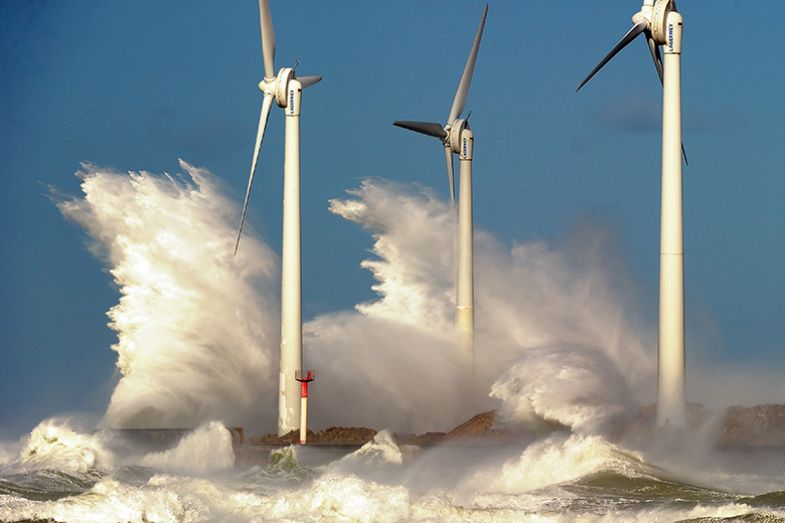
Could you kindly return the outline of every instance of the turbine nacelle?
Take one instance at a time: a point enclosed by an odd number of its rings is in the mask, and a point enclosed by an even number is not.
[[[669,44],[669,36],[672,40],[672,35],[669,35],[669,16],[672,13],[677,13],[674,0],[646,0],[641,8],[642,9],[631,18],[634,25],[645,24],[645,30],[657,45],[665,45]],[[671,19],[671,23],[677,23],[682,20]]]
[[[272,96],[279,107],[284,108],[290,105],[293,93],[290,92],[290,82],[297,79],[294,68],[285,67],[280,69],[277,76],[272,79],[265,79],[258,83],[259,90],[266,96]],[[297,82],[303,84],[302,87],[318,82],[322,77],[304,77],[305,82]],[[295,90],[301,89],[299,85]],[[309,83],[307,79],[312,79]]]
[[[670,31],[669,27],[673,24],[681,24],[681,17],[676,10],[676,6],[674,0],[657,0],[652,10],[650,30],[653,38],[658,45],[670,45],[672,48],[673,35]],[[672,13],[678,16],[671,16]]]
[[[467,119],[456,119],[452,124],[446,127],[447,136],[445,139],[445,146],[449,146],[453,153],[462,155],[466,148],[465,140],[469,139],[465,135],[465,131],[470,130]]]

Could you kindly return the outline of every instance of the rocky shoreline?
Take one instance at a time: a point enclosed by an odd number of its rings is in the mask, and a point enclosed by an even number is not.
[[[706,430],[707,436],[715,448],[725,450],[785,450],[785,405],[760,405],[752,407],[731,406],[721,411],[712,411],[698,404],[690,404],[688,410],[689,427]],[[533,437],[531,430],[525,430],[503,423],[496,411],[488,411],[476,415],[465,422],[446,432],[429,432],[421,434],[396,434],[397,442],[406,445],[429,446],[453,441],[513,442]],[[313,446],[352,447],[360,446],[372,440],[377,431],[366,427],[331,427],[320,431],[308,431],[308,444]],[[622,421],[613,433],[613,440],[650,434],[654,428],[656,409],[654,405],[640,407],[637,418]],[[271,434],[246,439],[246,443],[253,446],[286,446],[299,442],[299,432],[293,431],[281,437]]]

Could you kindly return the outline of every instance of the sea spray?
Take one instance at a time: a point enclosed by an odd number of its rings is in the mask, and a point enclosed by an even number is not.
[[[237,262],[220,257],[233,238],[232,216],[237,206],[220,198],[211,175],[183,163],[184,179],[140,173],[120,174],[86,165],[82,174],[85,199],[61,203],[64,214],[87,227],[123,296],[109,314],[118,333],[119,366],[123,374],[106,418],[112,423],[176,423],[214,419],[216,410],[275,417],[270,408],[249,405],[249,399],[270,393],[269,369],[275,366],[274,298],[275,258],[266,246],[247,238],[254,256]],[[515,450],[503,459],[483,447],[469,463],[460,447],[431,448],[402,463],[357,460],[358,474],[329,471],[293,488],[287,481],[272,489],[268,476],[261,485],[227,488],[222,478],[188,477],[174,472],[156,473],[148,479],[105,477],[67,499],[45,500],[24,494],[0,495],[0,521],[35,520],[93,521],[315,521],[327,518],[345,521],[666,521],[702,517],[732,517],[754,512],[750,519],[782,518],[782,510],[765,506],[770,498],[720,494],[700,502],[684,501],[678,484],[672,495],[655,504],[594,485],[587,495],[580,490],[597,471],[618,471],[624,479],[649,470],[637,455],[611,445],[597,435],[555,434]],[[380,298],[351,310],[322,316],[306,325],[307,345],[318,368],[328,370],[318,413],[326,419],[355,416],[375,426],[449,428],[448,420],[462,417],[468,386],[454,360],[450,208],[424,190],[381,181],[367,180],[333,211],[365,227],[373,235],[375,259],[363,264],[374,273]],[[618,295],[602,255],[583,264],[583,252],[539,242],[508,246],[477,230],[478,379],[493,390],[512,420],[540,417],[585,433],[600,429],[611,414],[638,400],[639,391],[651,390],[654,349],[650,332],[636,328],[627,303]],[[414,475],[421,477],[425,468],[466,486],[461,498],[426,481],[412,487]],[[386,468],[396,470],[395,480],[371,481],[359,475]],[[366,447],[391,449],[384,440]],[[604,252],[593,244],[589,252]]]
[[[635,477],[644,474],[646,467],[643,456],[625,451],[597,436],[555,434],[527,446],[517,459],[509,460],[500,469],[482,470],[474,474],[459,490],[470,488],[476,491],[512,494],[532,491],[552,485],[560,484],[602,471],[610,471],[629,477]]]
[[[518,363],[539,360],[539,377],[558,376],[564,363],[582,377],[565,396],[563,387],[537,385],[538,405],[526,412],[564,422],[564,417],[584,416],[569,426],[596,427],[609,412],[618,412],[652,389],[654,361],[647,349],[653,345],[650,333],[633,328],[628,305],[616,293],[601,257],[593,235],[582,236],[588,262],[576,264],[577,253],[538,242],[507,247],[480,229],[476,230],[477,368],[473,375],[457,358],[459,342],[454,331],[452,210],[427,189],[367,178],[345,198],[331,201],[329,210],[363,227],[373,236],[373,258],[362,263],[376,278],[377,300],[357,305],[356,310],[321,315],[304,325],[305,357],[321,376],[313,396],[312,424],[386,426],[405,431],[445,430],[491,404],[486,392],[501,379],[515,381],[508,372]],[[231,255],[238,206],[223,196],[212,174],[181,162],[184,173],[178,177],[158,176],[145,172],[122,174],[86,164],[81,172],[83,196],[60,203],[62,213],[85,227],[94,241],[94,250],[106,258],[122,298],[108,313],[119,340],[114,346],[122,376],[112,396],[105,422],[111,426],[193,426],[215,417],[251,427],[261,419],[274,420],[275,373],[277,358],[277,261],[270,248],[249,234],[236,258]],[[596,408],[565,414],[566,404],[580,397],[597,397]],[[514,405],[529,384],[505,388],[504,402]]]
[[[104,473],[110,471],[114,466],[114,459],[110,451],[106,449],[98,437],[78,431],[69,425],[66,420],[54,419],[47,419],[37,425],[26,439],[19,455],[18,462],[25,470],[51,470],[73,474]]]
[[[272,289],[277,273],[277,258],[266,245],[248,236],[236,257],[232,255],[237,223],[237,205],[223,196],[212,174],[181,161],[182,174],[175,177],[141,172],[121,173],[85,163],[79,174],[84,197],[60,202],[61,213],[83,226],[91,236],[93,252],[105,259],[121,296],[118,304],[109,310],[110,326],[119,338],[112,348],[119,354],[117,364],[122,376],[112,395],[104,423],[111,427],[189,427],[217,417],[248,426],[264,416],[274,420],[277,349],[277,293]]]
[[[234,465],[235,459],[231,433],[219,422],[214,421],[205,424],[183,437],[181,441],[172,449],[147,454],[140,462],[141,465],[163,470],[191,473],[205,473],[229,469]]]
[[[454,302],[451,209],[426,189],[375,179],[364,179],[347,199],[331,201],[330,210],[371,232],[375,258],[361,264],[375,275],[378,300],[357,306],[357,313],[345,312],[321,316],[307,325],[317,365],[343,377],[321,386],[333,398],[354,393],[352,414],[373,423],[382,412],[386,417],[374,423],[419,431],[449,428],[490,404],[481,400],[492,385],[506,415],[525,418],[534,416],[585,431],[602,431],[605,425],[652,395],[655,364],[653,333],[641,328],[627,297],[613,285],[622,279],[618,261],[608,259],[610,237],[583,225],[564,248],[558,249],[542,241],[507,247],[480,228],[475,233],[476,275],[476,373],[467,373],[456,357],[458,346],[453,327]],[[419,415],[415,420],[397,405],[410,405]],[[335,416],[336,408],[325,411]]]
[[[197,477],[176,472],[144,469],[128,472],[118,469],[67,494],[51,491],[52,484],[33,476],[5,476],[0,483],[0,521],[41,520],[92,522],[123,521],[138,523],[154,521],[204,522],[209,521],[262,522],[273,521],[353,521],[364,522],[452,521],[505,522],[528,521],[580,522],[617,521],[664,522],[696,518],[737,518],[743,516],[752,521],[780,521],[783,516],[780,491],[755,497],[696,487],[666,478],[663,471],[644,462],[641,455],[611,444],[597,436],[555,434],[530,444],[499,464],[496,454],[508,447],[474,447],[447,446],[424,450],[398,464],[392,439],[387,434],[365,447],[365,454],[379,459],[389,453],[388,459],[353,460],[354,471],[339,471],[335,463],[315,471],[314,477],[293,483],[283,474],[269,474],[255,482],[238,469]],[[434,474],[449,475],[460,487],[451,487],[426,481],[412,481],[422,475],[424,466]],[[465,459],[467,454],[474,454],[475,461]],[[28,486],[13,485],[23,480]]]
[[[347,191],[351,199],[331,199],[329,208],[331,212],[357,224],[372,234],[374,242],[372,252],[379,259],[365,260],[360,265],[372,273],[376,281],[372,288],[378,295],[377,300],[356,305],[356,309],[367,317],[381,318],[422,328],[445,335],[453,330],[454,299],[452,295],[454,270],[451,209],[445,202],[437,198],[427,189],[413,191],[407,186],[379,179],[364,179],[359,188]]]
[[[357,474],[361,472],[388,470],[390,466],[395,467],[400,466],[403,462],[403,454],[392,433],[388,430],[383,430],[376,433],[371,440],[355,451],[330,464],[326,469],[331,472],[339,472],[345,474]]]
[[[502,401],[501,416],[505,419],[536,426],[538,421],[552,422],[580,433],[605,433],[624,416],[635,411],[634,396],[623,374],[602,350],[583,347],[536,348],[523,352],[520,356],[521,360],[505,373],[493,384],[490,395]]]

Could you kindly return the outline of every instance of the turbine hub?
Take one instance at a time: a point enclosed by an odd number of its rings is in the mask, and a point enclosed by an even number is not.
[[[288,100],[287,94],[289,81],[295,78],[295,70],[292,68],[281,68],[275,80],[274,93],[277,105],[283,108],[287,106]]]
[[[668,43],[667,24],[667,19],[670,12],[676,11],[676,6],[674,0],[657,0],[652,9],[650,21],[650,30],[654,39],[657,44],[664,45]]]
[[[449,144],[453,152],[457,154],[460,154],[462,150],[462,135],[464,130],[469,128],[468,121],[464,119],[457,119],[451,123],[448,130],[448,136]]]

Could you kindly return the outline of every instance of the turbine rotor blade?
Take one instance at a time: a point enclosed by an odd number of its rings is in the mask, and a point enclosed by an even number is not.
[[[443,140],[447,138],[448,134],[447,133],[441,124],[430,122],[404,121],[395,121],[393,125],[406,129],[438,138]]]
[[[242,213],[235,246],[234,253],[236,255],[241,237],[248,206],[251,189],[253,184],[256,167],[267,122],[274,97],[271,95],[266,95],[263,100],[258,127],[248,183],[245,195]]]
[[[448,179],[450,196],[450,201],[451,207],[455,205],[454,173],[453,159],[453,155],[452,148],[447,144],[444,148]]]
[[[581,83],[576,90],[576,92],[580,90],[597,72],[625,47],[640,34],[648,28],[649,24],[647,21],[643,20],[643,21],[636,23],[595,67]]]
[[[663,65],[661,55],[658,44],[654,40],[651,32],[647,30],[646,35],[647,43],[661,84],[663,83]]]
[[[270,11],[269,0],[259,0],[261,37],[265,74],[265,79],[271,79],[276,77],[276,72],[274,64],[274,60],[276,48],[275,35]]]
[[[488,5],[486,3],[479,26],[472,45],[466,65],[461,78],[447,122],[449,125],[463,112],[468,96],[476,61],[477,56],[488,11]]]
[[[306,88],[315,84],[322,80],[322,76],[298,76],[296,79],[301,83],[303,88]]]

